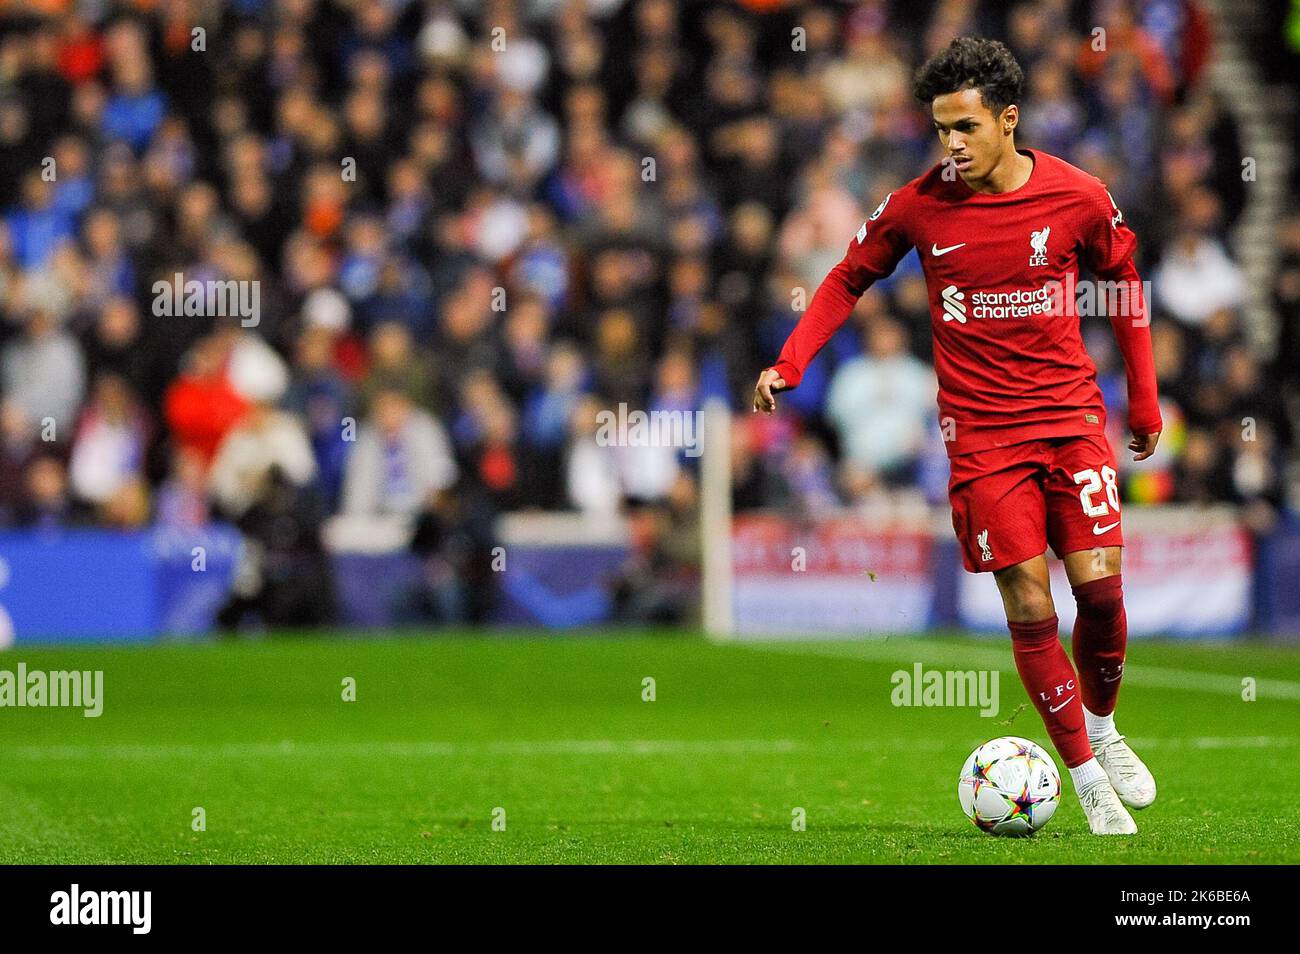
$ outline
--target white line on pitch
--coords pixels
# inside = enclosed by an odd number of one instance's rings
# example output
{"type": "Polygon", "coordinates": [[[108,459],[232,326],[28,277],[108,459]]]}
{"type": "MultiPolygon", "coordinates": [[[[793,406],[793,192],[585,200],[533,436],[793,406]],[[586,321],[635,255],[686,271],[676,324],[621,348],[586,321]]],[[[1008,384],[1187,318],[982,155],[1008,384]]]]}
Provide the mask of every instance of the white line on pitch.
{"type": "MultiPolygon", "coordinates": [[[[893,737],[878,739],[802,741],[786,739],[670,740],[658,739],[570,739],[505,741],[490,743],[418,742],[313,742],[219,743],[207,745],[172,745],[166,744],[17,746],[6,752],[10,758],[30,761],[75,760],[90,758],[130,760],[283,758],[332,756],[428,758],[517,756],[521,757],[572,756],[751,755],[867,753],[874,751],[948,751],[979,742],[973,738],[962,742],[932,739],[910,740],[893,737]]],[[[1253,749],[1264,748],[1292,748],[1300,745],[1300,737],[1285,736],[1131,737],[1135,748],[1253,749]]]]}
{"type": "MultiPolygon", "coordinates": [[[[1011,670],[1013,666],[1010,650],[976,645],[959,645],[918,640],[860,639],[841,643],[804,643],[732,642],[727,645],[756,651],[824,656],[869,661],[893,661],[1004,670],[1011,670]]],[[[1244,663],[1242,675],[1235,675],[1131,664],[1125,668],[1124,679],[1127,684],[1156,688],[1213,693],[1241,697],[1241,677],[1251,675],[1244,663]]],[[[1256,700],[1300,701],[1300,682],[1260,677],[1256,682],[1256,700]]]]}

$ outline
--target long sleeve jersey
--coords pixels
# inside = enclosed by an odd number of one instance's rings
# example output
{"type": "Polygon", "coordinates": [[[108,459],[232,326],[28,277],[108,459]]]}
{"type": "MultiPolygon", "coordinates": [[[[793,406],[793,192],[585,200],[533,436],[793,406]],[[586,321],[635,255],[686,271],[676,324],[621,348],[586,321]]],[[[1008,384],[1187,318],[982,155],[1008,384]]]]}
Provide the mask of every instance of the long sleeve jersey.
{"type": "Polygon", "coordinates": [[[1138,242],[1102,181],[1040,150],[1025,149],[1035,166],[1021,187],[999,195],[975,192],[957,176],[945,179],[942,163],[885,198],[851,241],[844,259],[826,276],[773,366],[789,387],[797,387],[808,364],[847,318],[870,284],[888,276],[911,247],[919,252],[929,295],[940,420],[949,457],[1040,438],[1104,433],[1106,414],[1093,363],[1081,342],[1080,315],[1107,313],[1127,370],[1129,428],[1141,435],[1162,430],[1146,302],[1133,258],[1138,242]],[[1081,265],[1100,280],[1084,289],[1079,278],[1081,265]]]}

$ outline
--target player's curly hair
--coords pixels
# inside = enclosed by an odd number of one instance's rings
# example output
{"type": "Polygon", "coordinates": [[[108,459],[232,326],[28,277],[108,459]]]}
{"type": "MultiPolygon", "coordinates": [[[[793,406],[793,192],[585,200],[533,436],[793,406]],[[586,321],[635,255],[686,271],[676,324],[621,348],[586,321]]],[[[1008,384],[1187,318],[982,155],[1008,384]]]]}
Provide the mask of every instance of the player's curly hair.
{"type": "Polygon", "coordinates": [[[978,89],[983,104],[997,117],[1010,104],[1018,102],[1024,78],[1023,72],[1010,50],[1000,41],[976,36],[962,36],[954,39],[948,46],[929,59],[915,74],[913,91],[917,100],[928,106],[935,97],[969,88],[978,89]]]}

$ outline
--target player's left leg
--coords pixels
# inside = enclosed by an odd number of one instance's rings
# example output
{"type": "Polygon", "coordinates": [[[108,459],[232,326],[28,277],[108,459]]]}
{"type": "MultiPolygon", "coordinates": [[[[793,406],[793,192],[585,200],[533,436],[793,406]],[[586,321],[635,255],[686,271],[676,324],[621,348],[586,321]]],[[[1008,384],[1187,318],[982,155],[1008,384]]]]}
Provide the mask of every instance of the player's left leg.
{"type": "Polygon", "coordinates": [[[1123,599],[1121,568],[1121,547],[1114,546],[1065,554],[1064,563],[1076,602],[1077,612],[1072,637],[1072,649],[1082,697],[1085,722],[1091,747],[1121,799],[1131,808],[1142,809],[1153,803],[1156,796],[1156,785],[1152,774],[1115,727],[1114,715],[1124,667],[1127,639],[1127,620],[1123,599]]]}
{"type": "Polygon", "coordinates": [[[1127,620],[1123,601],[1121,559],[1123,541],[1115,457],[1104,439],[1097,437],[1083,437],[1057,442],[1055,457],[1046,482],[1048,536],[1054,550],[1062,557],[1078,608],[1071,643],[1090,744],[1112,784],[1126,805],[1141,809],[1153,803],[1157,788],[1150,772],[1115,728],[1114,713],[1123,671],[1127,639],[1127,620]]]}

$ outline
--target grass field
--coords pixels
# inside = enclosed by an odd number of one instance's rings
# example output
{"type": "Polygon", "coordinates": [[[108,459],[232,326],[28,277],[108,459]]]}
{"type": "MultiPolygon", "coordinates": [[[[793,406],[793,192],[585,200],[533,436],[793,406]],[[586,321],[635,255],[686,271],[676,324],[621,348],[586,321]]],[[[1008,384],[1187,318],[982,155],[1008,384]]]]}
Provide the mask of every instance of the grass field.
{"type": "Polygon", "coordinates": [[[1271,863],[1300,861],[1300,652],[1279,647],[1131,644],[1119,723],[1159,779],[1160,800],[1137,818],[1141,832],[1132,839],[1092,838],[1068,782],[1057,817],[1032,839],[997,839],[977,831],[959,811],[955,775],[974,745],[1003,733],[1048,741],[1032,707],[1003,724],[1025,700],[1003,642],[960,639],[734,645],[652,633],[601,639],[573,635],[283,640],[238,644],[10,651],[0,655],[0,669],[103,669],[105,704],[99,719],[68,709],[0,708],[0,862],[73,863],[352,862],[945,863],[1024,862],[1271,863]],[[989,719],[968,708],[895,708],[890,675],[915,663],[958,669],[1000,669],[1001,712],[989,719]],[[1241,700],[1242,677],[1257,679],[1258,701],[1241,700]],[[356,701],[342,701],[344,677],[356,680],[356,701]],[[791,830],[795,807],[806,812],[806,831],[791,830]],[[655,701],[642,701],[644,677],[655,679],[655,701]],[[203,808],[207,830],[192,831],[193,810],[203,808]],[[497,808],[504,809],[505,831],[492,830],[497,808]]]}

